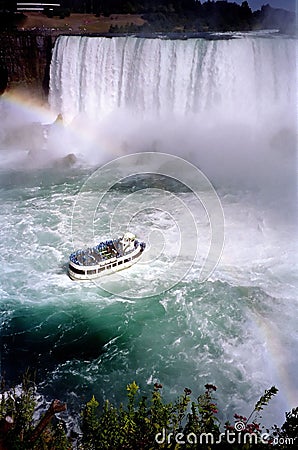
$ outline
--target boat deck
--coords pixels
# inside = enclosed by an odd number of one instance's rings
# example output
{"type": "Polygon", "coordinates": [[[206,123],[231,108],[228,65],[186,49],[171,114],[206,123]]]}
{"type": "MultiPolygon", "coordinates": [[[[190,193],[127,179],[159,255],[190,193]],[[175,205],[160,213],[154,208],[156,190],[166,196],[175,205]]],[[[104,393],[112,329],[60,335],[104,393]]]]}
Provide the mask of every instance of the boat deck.
{"type": "Polygon", "coordinates": [[[128,252],[123,252],[122,246],[118,240],[110,241],[105,243],[101,243],[95,247],[89,248],[82,250],[78,250],[70,255],[70,261],[78,265],[85,266],[91,266],[100,264],[102,262],[109,260],[113,258],[118,258],[127,254],[131,253],[132,250],[128,252]]]}

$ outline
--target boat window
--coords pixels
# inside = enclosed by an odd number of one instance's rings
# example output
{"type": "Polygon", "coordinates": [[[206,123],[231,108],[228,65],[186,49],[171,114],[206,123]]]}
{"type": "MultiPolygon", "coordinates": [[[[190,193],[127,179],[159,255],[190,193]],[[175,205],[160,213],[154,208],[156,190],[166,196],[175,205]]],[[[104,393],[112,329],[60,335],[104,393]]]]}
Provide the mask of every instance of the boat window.
{"type": "Polygon", "coordinates": [[[104,265],[103,267],[99,268],[98,271],[99,272],[106,270],[105,269],[104,265]]]}
{"type": "Polygon", "coordinates": [[[132,258],[128,258],[124,260],[124,263],[126,263],[132,260],[130,259],[132,258]]]}
{"type": "Polygon", "coordinates": [[[111,269],[111,265],[107,265],[106,268],[107,269],[111,269]]]}
{"type": "Polygon", "coordinates": [[[73,272],[80,275],[85,275],[85,270],[81,270],[76,268],[72,266],[69,266],[69,269],[73,272]]]}
{"type": "Polygon", "coordinates": [[[122,264],[124,262],[122,260],[118,262],[118,265],[122,264]]]}
{"type": "Polygon", "coordinates": [[[112,268],[113,267],[117,266],[117,262],[116,262],[112,264],[112,268]]]}
{"type": "Polygon", "coordinates": [[[96,274],[96,269],[92,269],[94,270],[89,270],[87,271],[87,275],[91,275],[96,274]]]}

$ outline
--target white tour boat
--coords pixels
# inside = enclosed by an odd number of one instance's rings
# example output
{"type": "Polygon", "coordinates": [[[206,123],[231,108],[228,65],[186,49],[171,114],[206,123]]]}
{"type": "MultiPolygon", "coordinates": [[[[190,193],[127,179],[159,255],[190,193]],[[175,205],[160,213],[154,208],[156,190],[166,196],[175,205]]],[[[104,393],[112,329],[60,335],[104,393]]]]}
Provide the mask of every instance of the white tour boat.
{"type": "Polygon", "coordinates": [[[97,246],[73,252],[70,256],[68,271],[69,277],[73,280],[91,280],[129,267],[136,262],[141,257],[146,245],[144,242],[139,242],[134,234],[128,232],[117,239],[100,242],[97,246]]]}

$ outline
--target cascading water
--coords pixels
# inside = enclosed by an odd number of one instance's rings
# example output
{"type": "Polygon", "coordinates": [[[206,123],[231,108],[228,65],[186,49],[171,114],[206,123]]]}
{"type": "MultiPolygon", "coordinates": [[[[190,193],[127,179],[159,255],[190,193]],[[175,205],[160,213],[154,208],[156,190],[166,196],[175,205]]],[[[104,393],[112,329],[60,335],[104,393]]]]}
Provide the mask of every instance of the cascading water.
{"type": "Polygon", "coordinates": [[[150,150],[178,154],[197,164],[213,182],[238,183],[256,185],[267,183],[271,176],[270,189],[276,181],[276,170],[280,167],[279,174],[280,180],[289,178],[284,169],[293,171],[296,147],[296,85],[295,40],[286,38],[254,37],[248,35],[231,39],[217,40],[192,39],[186,40],[144,39],[128,37],[115,38],[59,37],[52,57],[49,100],[52,110],[62,114],[74,135],[70,147],[94,165],[123,154],[150,150]]]}
{"type": "MultiPolygon", "coordinates": [[[[218,385],[218,401],[223,410],[223,422],[235,412],[248,413],[263,389],[276,384],[281,391],[270,412],[272,420],[282,422],[284,411],[297,404],[297,337],[296,192],[296,94],[295,39],[274,36],[248,35],[214,40],[195,39],[181,40],[128,38],[59,37],[54,48],[51,67],[49,100],[52,111],[63,115],[65,127],[53,129],[47,146],[56,154],[75,153],[79,158],[77,166],[71,170],[58,165],[31,172],[11,170],[9,164],[1,173],[1,257],[2,368],[10,378],[28,366],[37,367],[41,381],[40,390],[46,395],[67,400],[70,409],[94,393],[100,399],[107,397],[120,402],[125,394],[125,385],[135,379],[145,391],[157,379],[163,384],[168,397],[188,387],[199,393],[207,381],[218,385]],[[86,184],[84,211],[91,216],[98,236],[108,238],[108,221],[120,207],[123,224],[130,217],[135,231],[146,240],[152,238],[152,230],[166,237],[164,253],[160,261],[135,265],[115,289],[100,289],[95,285],[80,285],[67,280],[65,265],[72,250],[71,221],[72,207],[83,184],[99,164],[118,156],[145,151],[164,152],[182,157],[199,167],[212,182],[222,203],[225,217],[225,246],[219,264],[208,280],[202,283],[198,279],[199,256],[185,276],[169,290],[160,294],[159,285],[170,283],[175,276],[169,269],[161,280],[162,264],[174,258],[178,223],[184,223],[183,231],[192,232],[183,206],[187,203],[200,231],[199,243],[204,250],[208,235],[208,217],[197,206],[191,193],[183,186],[171,185],[171,180],[131,177],[111,188],[96,212],[88,209],[105,187],[107,173],[97,179],[98,184],[86,184]],[[142,295],[145,279],[153,295],[136,299],[123,297],[123,288],[136,288],[142,295]],[[170,212],[172,197],[159,194],[168,190],[180,200],[170,212]],[[140,204],[148,210],[139,216],[135,213],[140,204]],[[147,189],[152,181],[154,189],[150,198],[147,189]]],[[[88,239],[84,218],[78,209],[74,226],[88,239]]],[[[137,163],[131,170],[138,173],[137,163]]],[[[178,180],[186,174],[177,173],[178,180]]]]}
{"type": "Polygon", "coordinates": [[[201,113],[213,109],[224,108],[225,114],[237,114],[246,118],[253,116],[256,121],[276,107],[288,108],[295,100],[295,87],[293,83],[294,65],[294,46],[292,40],[257,39],[250,38],[207,41],[203,39],[176,40],[144,39],[128,37],[114,38],[96,38],[63,36],[59,38],[54,50],[51,67],[50,98],[51,107],[70,119],[83,112],[95,118],[111,112],[118,108],[128,109],[137,115],[156,114],[162,116],[171,113],[182,115],[201,113]]]}

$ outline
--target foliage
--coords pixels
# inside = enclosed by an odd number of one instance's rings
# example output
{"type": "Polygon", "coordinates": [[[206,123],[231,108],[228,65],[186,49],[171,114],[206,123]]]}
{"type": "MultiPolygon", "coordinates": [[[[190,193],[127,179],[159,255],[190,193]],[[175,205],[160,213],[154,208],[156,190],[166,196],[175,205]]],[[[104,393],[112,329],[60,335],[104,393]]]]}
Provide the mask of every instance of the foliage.
{"type": "Polygon", "coordinates": [[[261,428],[261,424],[257,421],[260,416],[260,411],[263,410],[263,407],[268,405],[273,396],[277,394],[278,390],[275,386],[270,387],[272,388],[265,390],[265,392],[256,403],[253,410],[247,419],[245,416],[235,414],[234,416],[235,422],[233,426],[228,422],[226,422],[225,427],[228,433],[232,434],[237,442],[241,442],[246,445],[246,447],[242,448],[251,448],[247,446],[247,441],[254,448],[264,448],[264,445],[268,445],[270,443],[274,440],[270,434],[269,429],[265,434],[261,428]]]}
{"type": "MultiPolygon", "coordinates": [[[[86,0],[83,2],[80,0],[71,0],[71,8],[72,12],[90,13],[107,17],[113,14],[141,14],[146,21],[140,30],[142,32],[174,32],[230,31],[243,31],[257,29],[281,29],[282,32],[295,32],[295,13],[280,9],[276,9],[272,8],[268,5],[264,6],[260,10],[252,12],[247,1],[243,1],[241,5],[232,1],[220,1],[210,0],[202,2],[194,0],[86,0]]],[[[61,3],[66,7],[70,6],[69,0],[65,0],[61,3]]],[[[126,30],[119,30],[115,29],[110,31],[122,33],[126,30]]]]}
{"type": "MultiPolygon", "coordinates": [[[[266,5],[259,10],[252,12],[247,1],[243,1],[241,5],[231,1],[218,1],[210,0],[203,2],[194,0],[85,0],[61,0],[61,7],[45,8],[44,13],[49,17],[58,16],[62,19],[69,16],[71,12],[96,14],[97,18],[102,15],[108,17],[112,14],[140,14],[146,22],[143,26],[133,28],[128,25],[123,28],[110,29],[112,33],[184,32],[227,31],[245,31],[257,29],[277,29],[285,33],[295,33],[296,21],[295,13],[281,9],[276,9],[266,5]]],[[[8,0],[0,0],[0,29],[13,29],[25,19],[24,15],[16,12],[12,2],[8,0]],[[1,3],[8,6],[1,7],[1,3]]]]}
{"type": "Polygon", "coordinates": [[[72,446],[67,436],[64,421],[56,419],[43,430],[37,439],[32,439],[38,427],[34,415],[37,405],[35,385],[26,374],[19,388],[6,389],[3,384],[0,399],[0,448],[4,450],[68,450],[72,448],[83,450],[131,450],[178,449],[198,448],[203,450],[224,449],[229,448],[233,450],[266,449],[270,443],[277,449],[295,448],[298,443],[298,407],[286,413],[286,421],[280,428],[275,425],[270,429],[264,429],[259,421],[261,413],[278,391],[275,385],[265,391],[257,402],[248,418],[235,413],[233,425],[228,421],[222,427],[215,396],[217,388],[211,384],[205,384],[205,391],[192,401],[192,391],[188,388],[173,402],[166,402],[162,396],[162,385],[156,382],[149,397],[140,394],[140,388],[135,381],[127,385],[127,403],[116,407],[107,400],[101,406],[94,396],[86,404],[81,413],[81,434],[78,441],[72,446]]]}
{"type": "Polygon", "coordinates": [[[109,33],[114,34],[134,34],[142,32],[142,26],[137,25],[132,23],[127,23],[127,24],[119,26],[117,24],[115,25],[111,25],[109,29],[109,33]]]}
{"type": "Polygon", "coordinates": [[[273,428],[272,436],[271,439],[273,439],[273,443],[278,443],[277,448],[288,449],[296,447],[297,449],[298,439],[298,407],[291,409],[291,411],[286,413],[286,420],[282,427],[280,428],[275,425],[273,428]]]}
{"type": "MultiPolygon", "coordinates": [[[[150,448],[154,442],[155,435],[164,427],[168,429],[171,418],[176,418],[176,414],[172,415],[173,409],[172,404],[163,404],[160,392],[161,386],[156,383],[149,405],[147,403],[147,398],[143,396],[138,402],[137,397],[139,389],[137,384],[134,382],[127,386],[127,393],[128,403],[126,409],[122,403],[119,408],[113,407],[107,399],[101,413],[97,410],[99,405],[94,396],[86,405],[82,414],[82,449],[86,450],[109,449],[141,449],[150,448]]],[[[180,407],[179,401],[176,408],[180,407]]]]}
{"type": "Polygon", "coordinates": [[[63,19],[70,16],[70,9],[68,8],[64,8],[57,6],[53,7],[45,7],[43,11],[43,14],[47,16],[48,18],[52,18],[56,16],[61,17],[59,18],[63,19]]]}
{"type": "Polygon", "coordinates": [[[297,409],[286,415],[286,422],[280,429],[275,426],[265,432],[257,421],[260,412],[277,392],[277,388],[273,386],[260,397],[248,419],[241,415],[235,414],[235,422],[232,426],[228,421],[223,432],[218,416],[218,410],[214,396],[217,388],[211,384],[205,384],[205,392],[198,397],[196,401],[191,402],[191,390],[186,387],[183,394],[173,403],[164,403],[161,393],[162,386],[156,382],[150,399],[143,396],[138,400],[139,386],[134,382],[127,386],[127,394],[128,400],[126,408],[121,404],[118,409],[106,401],[101,412],[98,404],[94,397],[86,405],[82,414],[82,441],[79,448],[83,450],[112,449],[116,450],[125,449],[170,449],[199,448],[204,450],[232,448],[230,450],[264,449],[273,443],[279,449],[284,449],[297,443],[298,423],[297,409]]]}
{"type": "Polygon", "coordinates": [[[17,27],[22,25],[25,21],[26,20],[26,16],[22,13],[17,13],[10,11],[1,11],[1,8],[0,11],[0,32],[7,31],[12,31],[17,29],[17,27]]]}
{"type": "Polygon", "coordinates": [[[26,373],[20,386],[7,389],[3,379],[1,383],[0,404],[0,449],[11,450],[67,450],[71,448],[61,421],[56,421],[46,428],[36,440],[32,441],[32,437],[36,420],[34,420],[34,413],[37,407],[36,390],[35,384],[30,378],[28,373],[26,373]]]}

